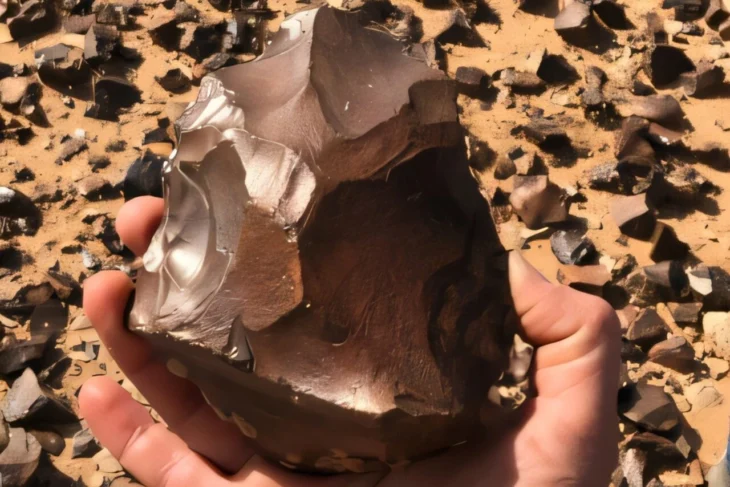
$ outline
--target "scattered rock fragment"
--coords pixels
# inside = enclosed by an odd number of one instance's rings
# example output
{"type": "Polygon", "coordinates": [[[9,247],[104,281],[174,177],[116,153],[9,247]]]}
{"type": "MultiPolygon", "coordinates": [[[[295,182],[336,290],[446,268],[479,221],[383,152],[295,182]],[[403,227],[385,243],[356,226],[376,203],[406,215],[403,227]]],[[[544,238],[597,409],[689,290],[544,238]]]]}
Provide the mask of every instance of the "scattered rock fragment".
{"type": "Polygon", "coordinates": [[[584,30],[588,27],[591,19],[591,9],[589,3],[580,1],[574,1],[561,10],[554,20],[554,27],[557,32],[562,33],[571,33],[584,30]]]}
{"type": "Polygon", "coordinates": [[[717,406],[723,401],[723,397],[714,386],[714,381],[710,380],[704,380],[691,385],[685,389],[685,396],[692,406],[692,411],[696,412],[706,408],[717,406]]]}
{"type": "Polygon", "coordinates": [[[64,162],[71,160],[76,155],[88,149],[87,143],[84,137],[78,137],[74,136],[69,138],[63,143],[59,154],[56,160],[56,164],[60,165],[64,162]]]}
{"type": "Polygon", "coordinates": [[[514,188],[509,200],[515,212],[525,223],[528,228],[533,229],[540,228],[550,223],[556,223],[564,221],[568,218],[569,203],[563,190],[553,182],[549,181],[548,176],[540,175],[536,176],[514,176],[514,188]]]}
{"type": "Polygon", "coordinates": [[[702,322],[705,344],[709,351],[718,357],[726,360],[730,360],[730,313],[726,312],[711,311],[704,314],[702,322]]]}
{"type": "Polygon", "coordinates": [[[707,357],[702,361],[708,367],[710,376],[714,379],[717,380],[723,377],[727,374],[730,369],[730,365],[727,360],[719,358],[711,357],[707,357]]]}
{"type": "Polygon", "coordinates": [[[107,61],[111,60],[113,54],[117,52],[120,46],[120,37],[118,31],[114,27],[95,24],[90,27],[85,36],[84,53],[85,60],[93,65],[97,65],[107,61]]]}
{"type": "Polygon", "coordinates": [[[38,74],[43,83],[64,94],[88,100],[91,94],[91,87],[92,73],[88,64],[84,62],[83,51],[69,47],[63,44],[56,45],[35,51],[35,63],[38,70],[38,74]]]}
{"type": "Polygon", "coordinates": [[[678,238],[673,228],[662,222],[658,222],[650,239],[651,244],[650,257],[653,261],[658,262],[672,260],[681,260],[685,258],[689,251],[689,246],[678,238]]]}
{"type": "Polygon", "coordinates": [[[30,235],[34,235],[37,231],[41,224],[42,217],[40,212],[31,199],[26,196],[18,190],[10,187],[0,186],[0,237],[5,237],[19,234],[30,235]]]}
{"type": "Polygon", "coordinates": [[[692,370],[695,365],[695,352],[692,346],[682,337],[673,337],[660,342],[650,348],[648,352],[648,358],[654,362],[681,372],[687,372],[692,370]]]}
{"type": "Polygon", "coordinates": [[[88,458],[93,456],[102,449],[88,427],[84,427],[73,436],[73,449],[71,458],[75,458],[84,457],[88,458]]]}
{"type": "Polygon", "coordinates": [[[122,111],[131,107],[136,104],[141,102],[141,95],[139,90],[136,86],[124,79],[111,76],[106,76],[97,80],[95,84],[95,92],[94,103],[89,105],[85,112],[85,116],[102,120],[117,121],[119,115],[122,111]]]}
{"type": "Polygon", "coordinates": [[[76,187],[79,194],[90,201],[94,201],[115,197],[117,192],[108,180],[97,174],[92,174],[80,180],[76,183],[76,187]]]}
{"type": "Polygon", "coordinates": [[[610,272],[604,266],[600,265],[589,265],[579,266],[571,265],[561,267],[557,273],[557,279],[559,283],[573,287],[586,292],[595,293],[599,293],[601,288],[611,280],[610,272]]]}
{"type": "Polygon", "coordinates": [[[68,321],[68,310],[58,299],[51,299],[36,307],[30,317],[30,330],[32,336],[41,336],[48,335],[56,337],[65,331],[68,321]]]}
{"type": "Polygon", "coordinates": [[[686,451],[684,448],[680,448],[677,444],[669,439],[650,432],[641,432],[632,435],[626,442],[626,446],[630,448],[638,448],[645,452],[651,461],[665,463],[675,461],[680,461],[687,458],[686,451]]]}
{"type": "Polygon", "coordinates": [[[519,90],[536,90],[544,88],[544,82],[537,74],[528,72],[518,71],[512,68],[503,69],[500,75],[500,79],[503,85],[518,89],[519,90]]]}
{"type": "Polygon", "coordinates": [[[684,116],[682,109],[678,101],[670,95],[650,95],[646,96],[637,96],[611,99],[622,116],[627,117],[633,115],[647,119],[651,121],[670,126],[682,123],[684,116]]]}
{"type": "Polygon", "coordinates": [[[724,0],[709,0],[704,19],[709,27],[714,30],[718,30],[721,25],[730,18],[730,13],[729,8],[725,7],[724,0]]]}
{"type": "Polygon", "coordinates": [[[671,313],[673,318],[677,323],[688,324],[694,324],[698,323],[698,315],[702,307],[702,303],[693,302],[689,303],[670,303],[672,302],[666,304],[671,313]]]}
{"type": "Polygon", "coordinates": [[[505,180],[511,177],[517,173],[517,168],[513,160],[506,156],[500,156],[497,160],[494,171],[494,175],[495,179],[500,180],[505,180]]]}
{"type": "Polygon", "coordinates": [[[725,73],[722,67],[716,65],[709,61],[703,60],[698,63],[695,70],[688,72],[682,73],[680,77],[680,82],[686,94],[695,97],[705,97],[719,90],[722,86],[725,79],[725,73]]]}
{"type": "Polygon", "coordinates": [[[647,139],[650,126],[650,121],[636,116],[629,116],[622,123],[621,129],[616,138],[616,156],[619,162],[634,164],[642,166],[651,166],[655,161],[655,151],[647,139]]]}
{"type": "Polygon", "coordinates": [[[127,28],[132,26],[134,22],[131,16],[131,10],[129,6],[121,4],[110,3],[96,4],[96,22],[102,24],[113,25],[122,28],[127,28]]]}
{"type": "Polygon", "coordinates": [[[619,228],[623,234],[639,239],[646,239],[650,238],[654,231],[655,218],[653,212],[648,206],[646,194],[639,194],[632,196],[618,196],[613,198],[611,202],[611,215],[619,228]]]}
{"type": "Polygon", "coordinates": [[[605,72],[596,66],[588,66],[585,70],[585,80],[586,86],[585,91],[581,94],[581,99],[584,105],[588,107],[594,107],[604,103],[604,99],[602,91],[602,86],[607,80],[605,72]]]}
{"type": "Polygon", "coordinates": [[[59,456],[65,448],[65,441],[61,435],[53,431],[30,430],[29,434],[36,438],[43,450],[54,456],[59,456]]]}
{"type": "Polygon", "coordinates": [[[688,292],[689,282],[680,262],[676,261],[666,261],[644,267],[643,270],[649,280],[664,287],[672,290],[676,295],[685,296],[688,292]]]}
{"type": "Polygon", "coordinates": [[[472,98],[479,98],[484,95],[490,84],[490,77],[485,71],[479,68],[462,66],[456,69],[455,78],[458,92],[472,98]]]}
{"type": "Polygon", "coordinates": [[[123,190],[125,201],[141,196],[148,195],[162,197],[162,178],[161,180],[162,169],[165,162],[165,159],[147,151],[143,156],[134,161],[128,170],[124,180],[123,190]]]}
{"type": "Polygon", "coordinates": [[[703,264],[700,264],[688,269],[686,273],[690,287],[696,292],[702,296],[707,296],[711,294],[713,290],[713,279],[709,267],[703,264]]]}
{"type": "Polygon", "coordinates": [[[22,4],[18,13],[13,17],[7,20],[10,33],[15,40],[35,37],[46,32],[54,27],[56,20],[56,14],[53,3],[43,0],[28,0],[22,4]]]}
{"type": "Polygon", "coordinates": [[[628,400],[622,415],[626,418],[640,425],[650,431],[665,432],[670,431],[680,423],[681,414],[670,396],[664,392],[663,388],[642,383],[638,383],[632,388],[630,397],[628,400]]]}
{"type": "Polygon", "coordinates": [[[191,86],[191,79],[179,68],[169,69],[163,76],[156,76],[155,79],[166,91],[173,93],[183,93],[189,90],[191,86]]]}
{"type": "Polygon", "coordinates": [[[37,440],[32,435],[28,434],[21,428],[10,428],[9,432],[10,440],[8,445],[0,454],[0,477],[3,481],[3,485],[14,486],[26,486],[38,466],[41,452],[41,447],[37,440]]]}
{"type": "Polygon", "coordinates": [[[20,421],[27,423],[38,423],[46,422],[54,424],[70,423],[78,419],[67,404],[49,389],[39,383],[32,369],[26,369],[20,377],[14,382],[12,387],[8,392],[2,403],[2,412],[8,422],[13,423],[20,421]]]}
{"type": "Polygon", "coordinates": [[[569,265],[582,265],[587,263],[596,257],[596,250],[592,241],[586,237],[584,232],[580,230],[559,230],[552,234],[550,238],[551,248],[554,254],[561,263],[569,265]]]}
{"type": "Polygon", "coordinates": [[[48,336],[34,337],[27,340],[17,340],[12,334],[4,337],[0,343],[0,374],[9,374],[22,369],[31,361],[42,357],[47,346],[48,340],[48,336]]]}
{"type": "Polygon", "coordinates": [[[667,338],[667,334],[671,331],[669,327],[666,323],[659,315],[654,308],[647,308],[642,310],[633,322],[629,326],[626,336],[627,339],[647,350],[667,338]]]}

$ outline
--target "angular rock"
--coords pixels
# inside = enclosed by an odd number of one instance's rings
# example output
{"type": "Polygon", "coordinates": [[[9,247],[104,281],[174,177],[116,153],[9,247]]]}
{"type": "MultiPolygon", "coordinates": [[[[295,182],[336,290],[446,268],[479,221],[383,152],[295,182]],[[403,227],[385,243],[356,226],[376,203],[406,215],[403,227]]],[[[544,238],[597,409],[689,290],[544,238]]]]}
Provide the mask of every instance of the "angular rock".
{"type": "Polygon", "coordinates": [[[685,389],[685,396],[692,406],[692,411],[697,412],[703,409],[717,406],[718,405],[723,402],[723,397],[714,386],[714,381],[710,380],[704,380],[691,385],[685,389]]]}
{"type": "Polygon", "coordinates": [[[588,26],[591,19],[591,9],[589,3],[580,1],[574,1],[561,10],[554,20],[554,27],[557,32],[562,33],[571,33],[575,31],[584,31],[588,26]]]}
{"type": "Polygon", "coordinates": [[[90,27],[85,36],[84,53],[85,60],[93,65],[97,65],[110,60],[114,53],[118,52],[120,45],[121,45],[119,32],[114,27],[95,24],[90,27]]]}
{"type": "Polygon", "coordinates": [[[707,9],[704,18],[707,24],[711,29],[716,30],[726,21],[730,18],[730,13],[724,4],[724,0],[709,0],[707,9]]]}
{"type": "Polygon", "coordinates": [[[686,273],[689,285],[695,292],[702,296],[709,296],[713,291],[713,277],[709,267],[703,264],[699,264],[699,265],[689,268],[686,273]]]}
{"type": "Polygon", "coordinates": [[[167,70],[165,75],[160,77],[156,76],[155,79],[164,89],[172,93],[183,93],[189,90],[191,86],[191,80],[178,68],[167,70]]]}
{"type": "Polygon", "coordinates": [[[571,265],[561,267],[557,273],[557,279],[559,283],[573,287],[588,292],[596,292],[611,280],[610,272],[602,265],[593,265],[575,266],[571,265]]]}
{"type": "Polygon", "coordinates": [[[494,175],[495,179],[500,180],[505,180],[511,177],[517,173],[517,168],[513,160],[506,156],[500,156],[497,160],[494,171],[494,175]]]}
{"type": "Polygon", "coordinates": [[[32,435],[28,434],[21,428],[10,428],[9,434],[10,440],[8,445],[0,454],[0,477],[3,481],[3,486],[18,487],[26,486],[36,470],[39,462],[41,451],[41,447],[37,440],[32,435]]]}
{"type": "Polygon", "coordinates": [[[23,76],[17,77],[8,77],[0,80],[0,102],[7,110],[16,111],[22,101],[29,91],[31,86],[34,82],[33,77],[23,76]]]}
{"type": "Polygon", "coordinates": [[[695,366],[695,353],[693,347],[682,337],[673,337],[656,344],[649,349],[648,354],[649,359],[654,362],[681,372],[687,372],[692,370],[695,366]]]}
{"type": "Polygon", "coordinates": [[[491,79],[485,71],[479,68],[462,66],[462,67],[457,68],[455,75],[456,82],[459,93],[466,95],[472,98],[478,98],[484,95],[490,84],[491,79]]]}
{"type": "Polygon", "coordinates": [[[627,339],[640,346],[643,350],[648,350],[656,344],[667,339],[667,335],[671,330],[664,320],[658,314],[654,308],[647,308],[642,310],[633,322],[629,326],[626,336],[627,339]]]}
{"type": "Polygon", "coordinates": [[[73,438],[73,449],[71,458],[80,458],[78,457],[88,458],[92,457],[102,449],[88,427],[85,427],[76,433],[73,438]]]}
{"type": "Polygon", "coordinates": [[[40,211],[30,199],[18,190],[10,187],[0,186],[0,237],[5,237],[19,234],[30,235],[34,235],[40,226],[42,221],[42,216],[40,211]]]}
{"type": "Polygon", "coordinates": [[[663,432],[668,432],[677,426],[680,422],[681,415],[671,397],[664,392],[663,388],[642,383],[638,383],[632,388],[630,397],[625,408],[621,413],[624,417],[636,423],[650,431],[663,432]]]}
{"type": "Polygon", "coordinates": [[[681,124],[684,118],[684,114],[678,101],[670,95],[649,95],[647,96],[637,96],[624,99],[612,99],[622,115],[627,117],[633,115],[655,122],[665,125],[672,125],[681,124]]]}
{"type": "Polygon", "coordinates": [[[178,119],[179,147],[164,171],[167,205],[164,230],[157,233],[138,273],[136,301],[129,318],[129,328],[152,339],[157,353],[171,369],[197,383],[211,403],[234,422],[264,456],[306,471],[337,472],[379,470],[388,462],[419,457],[472,436],[479,427],[491,386],[506,368],[514,336],[502,328],[509,309],[504,253],[490,217],[490,211],[470,170],[464,133],[458,122],[455,84],[384,31],[364,28],[356,15],[323,6],[302,12],[284,22],[262,58],[214,73],[202,81],[199,99],[178,119]],[[454,325],[476,304],[461,339],[454,325]],[[351,402],[352,379],[358,381],[358,395],[375,400],[351,402]],[[292,390],[305,390],[296,404],[290,400],[292,390]],[[490,289],[489,299],[479,298],[484,289],[490,289]],[[404,238],[410,245],[393,245],[404,238]]]}
{"type": "Polygon", "coordinates": [[[685,450],[669,439],[650,432],[640,432],[631,436],[624,446],[631,448],[638,448],[645,452],[652,463],[668,463],[676,461],[681,461],[686,459],[685,450]]]}
{"type": "Polygon", "coordinates": [[[685,258],[689,251],[689,246],[678,238],[673,228],[662,222],[658,222],[650,239],[651,244],[650,257],[653,261],[658,262],[673,260],[681,260],[685,258]]]}
{"type": "Polygon", "coordinates": [[[686,94],[690,96],[701,98],[712,94],[721,88],[725,79],[725,73],[722,67],[716,65],[711,62],[703,60],[697,64],[696,70],[689,72],[682,73],[680,77],[680,82],[686,94]]]}
{"type": "Polygon", "coordinates": [[[60,152],[55,162],[60,165],[64,162],[71,160],[75,156],[88,149],[87,143],[84,137],[78,137],[74,136],[69,138],[62,144],[60,152]]]}
{"type": "Polygon", "coordinates": [[[581,95],[581,99],[584,105],[588,107],[598,106],[604,103],[604,98],[602,92],[602,87],[607,79],[605,72],[596,66],[588,66],[585,70],[585,79],[586,87],[584,91],[581,95]]]}
{"type": "Polygon", "coordinates": [[[584,232],[580,230],[559,230],[551,235],[550,242],[553,253],[562,264],[573,265],[583,265],[594,259],[596,255],[596,249],[592,241],[586,237],[584,232]]]}
{"type": "Polygon", "coordinates": [[[726,312],[712,312],[708,312],[703,316],[702,325],[704,333],[704,338],[707,349],[716,356],[730,361],[730,313],[726,312]]]}
{"type": "Polygon", "coordinates": [[[617,196],[612,199],[610,209],[612,217],[623,234],[639,239],[648,239],[654,234],[655,218],[654,214],[647,204],[647,197],[645,193],[632,196],[617,196]]]}
{"type": "Polygon", "coordinates": [[[96,23],[103,24],[112,25],[123,28],[131,27],[134,22],[130,14],[131,10],[129,6],[121,4],[109,3],[104,3],[102,4],[97,4],[99,8],[96,8],[96,23]]]}
{"type": "Polygon", "coordinates": [[[634,116],[624,119],[621,129],[616,138],[616,156],[619,162],[641,165],[650,166],[655,163],[655,151],[647,139],[650,126],[649,120],[634,116]]]}
{"type": "Polygon", "coordinates": [[[48,431],[32,430],[27,433],[36,438],[42,449],[43,450],[54,456],[59,456],[65,448],[65,442],[63,437],[59,434],[53,431],[48,431]]]}
{"type": "Polygon", "coordinates": [[[500,79],[504,86],[525,90],[536,90],[544,87],[544,81],[534,73],[518,71],[512,68],[503,69],[500,75],[500,79]]]}
{"type": "Polygon", "coordinates": [[[59,424],[72,422],[78,420],[68,404],[44,386],[40,385],[32,369],[26,369],[20,377],[15,381],[2,402],[2,411],[7,421],[11,423],[22,422],[26,424],[40,424],[44,423],[59,424]]]}
{"type": "Polygon", "coordinates": [[[7,22],[10,33],[15,40],[31,37],[35,37],[53,28],[56,22],[56,15],[53,3],[43,0],[28,0],[22,4],[17,15],[7,20],[7,22]]]}
{"type": "Polygon", "coordinates": [[[553,182],[549,181],[548,176],[540,175],[538,176],[515,176],[514,181],[514,187],[509,200],[513,207],[514,212],[523,220],[528,228],[533,229],[544,227],[546,224],[563,222],[568,219],[569,203],[563,190],[553,182]]]}
{"type": "Polygon", "coordinates": [[[48,342],[48,336],[32,337],[31,339],[19,341],[10,336],[6,336],[0,343],[0,374],[6,375],[23,369],[30,361],[38,359],[42,357],[47,346],[48,342]]]}
{"type": "Polygon", "coordinates": [[[91,202],[114,197],[116,192],[110,182],[106,179],[97,174],[92,174],[80,180],[76,183],[76,187],[79,194],[91,202]]]}
{"type": "Polygon", "coordinates": [[[141,94],[139,90],[136,86],[124,79],[108,76],[97,80],[95,84],[95,92],[94,103],[88,106],[85,112],[85,116],[102,120],[117,121],[120,113],[136,104],[141,102],[141,94]]]}
{"type": "Polygon", "coordinates": [[[691,202],[696,201],[712,188],[712,184],[694,168],[690,166],[684,165],[676,168],[664,176],[666,182],[670,186],[668,198],[681,202],[691,202]]]}
{"type": "Polygon", "coordinates": [[[124,180],[123,190],[125,201],[141,196],[149,195],[151,196],[162,197],[162,170],[165,163],[165,159],[150,152],[146,151],[144,155],[136,160],[129,168],[124,180]]]}
{"type": "Polygon", "coordinates": [[[86,34],[92,25],[96,24],[96,15],[92,14],[87,15],[72,15],[64,19],[62,23],[64,32],[78,34],[86,34]]]}
{"type": "Polygon", "coordinates": [[[68,323],[68,310],[58,299],[51,299],[40,305],[36,306],[30,318],[30,332],[33,337],[48,335],[55,337],[63,333],[68,323]]]}
{"type": "Polygon", "coordinates": [[[673,318],[677,323],[688,324],[694,324],[698,323],[698,318],[699,312],[702,308],[702,303],[692,302],[694,303],[670,303],[666,303],[671,313],[673,318]]]}
{"type": "Polygon", "coordinates": [[[88,64],[84,62],[83,53],[80,49],[74,49],[62,44],[58,44],[53,46],[35,51],[35,60],[39,76],[43,83],[62,93],[88,100],[91,94],[92,73],[88,64]]]}
{"type": "Polygon", "coordinates": [[[644,267],[643,270],[649,280],[664,287],[671,289],[676,295],[683,296],[688,293],[689,282],[680,262],[676,261],[666,261],[644,267]]]}

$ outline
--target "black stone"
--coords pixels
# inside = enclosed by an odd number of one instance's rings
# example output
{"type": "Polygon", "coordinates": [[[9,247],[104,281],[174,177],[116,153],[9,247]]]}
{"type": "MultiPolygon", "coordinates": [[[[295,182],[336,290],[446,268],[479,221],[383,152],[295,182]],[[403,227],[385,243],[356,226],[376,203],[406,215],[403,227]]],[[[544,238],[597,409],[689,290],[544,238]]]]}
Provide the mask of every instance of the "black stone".
{"type": "Polygon", "coordinates": [[[39,383],[35,374],[31,369],[26,369],[20,377],[15,381],[2,402],[2,412],[8,422],[37,425],[38,424],[59,424],[68,423],[78,420],[68,404],[49,389],[39,383]]]}
{"type": "Polygon", "coordinates": [[[148,151],[134,162],[128,170],[124,180],[123,192],[124,192],[125,201],[141,196],[147,195],[161,197],[162,195],[162,169],[165,163],[165,159],[148,151]]]}
{"type": "Polygon", "coordinates": [[[554,254],[561,263],[568,265],[581,265],[589,263],[596,255],[596,249],[592,241],[586,237],[584,232],[580,230],[558,230],[550,236],[551,248],[554,254]]]}

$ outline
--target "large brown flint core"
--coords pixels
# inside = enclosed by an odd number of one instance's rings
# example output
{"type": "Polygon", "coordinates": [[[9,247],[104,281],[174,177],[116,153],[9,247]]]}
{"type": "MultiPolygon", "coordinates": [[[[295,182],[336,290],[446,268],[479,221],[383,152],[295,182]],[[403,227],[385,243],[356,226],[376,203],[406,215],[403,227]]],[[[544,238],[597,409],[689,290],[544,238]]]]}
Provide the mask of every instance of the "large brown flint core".
{"type": "Polygon", "coordinates": [[[407,55],[403,44],[381,31],[360,26],[357,16],[325,7],[296,14],[287,20],[263,56],[253,62],[223,69],[204,78],[197,102],[178,121],[179,147],[165,169],[166,216],[146,255],[129,327],[150,339],[172,372],[194,381],[221,415],[237,424],[262,455],[296,470],[330,472],[377,470],[417,459],[482,434],[480,415],[488,407],[487,392],[505,368],[513,334],[505,322],[511,305],[506,277],[506,255],[498,240],[488,207],[470,173],[455,104],[455,86],[442,73],[407,55]]]}

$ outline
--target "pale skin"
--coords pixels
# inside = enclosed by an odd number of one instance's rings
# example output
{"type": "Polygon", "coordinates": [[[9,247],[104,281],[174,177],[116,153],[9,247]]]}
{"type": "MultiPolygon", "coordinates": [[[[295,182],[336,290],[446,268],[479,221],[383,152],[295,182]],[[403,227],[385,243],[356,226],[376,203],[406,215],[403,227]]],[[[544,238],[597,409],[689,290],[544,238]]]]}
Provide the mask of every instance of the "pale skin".
{"type": "MultiPolygon", "coordinates": [[[[488,444],[465,444],[439,456],[390,473],[319,477],[300,475],[274,465],[255,454],[234,424],[220,420],[192,384],[170,373],[153,355],[146,341],[123,328],[124,309],[134,285],[122,272],[101,272],[84,282],[84,310],[121,368],[168,424],[155,423],[145,408],[138,403],[110,377],[96,377],[86,382],[79,396],[81,411],[98,439],[138,481],[149,487],[313,487],[560,486],[606,486],[617,459],[617,430],[616,399],[620,353],[620,327],[613,309],[601,299],[549,282],[517,253],[511,252],[509,277],[512,295],[526,341],[536,346],[533,377],[537,396],[527,402],[521,419],[501,433],[492,435],[488,444]]],[[[140,256],[146,249],[162,215],[163,204],[161,199],[144,197],[127,202],[117,218],[117,231],[128,247],[140,256]]]]}

